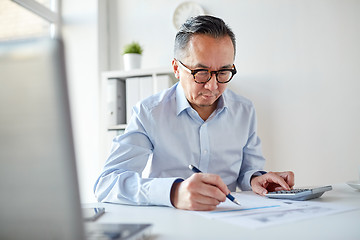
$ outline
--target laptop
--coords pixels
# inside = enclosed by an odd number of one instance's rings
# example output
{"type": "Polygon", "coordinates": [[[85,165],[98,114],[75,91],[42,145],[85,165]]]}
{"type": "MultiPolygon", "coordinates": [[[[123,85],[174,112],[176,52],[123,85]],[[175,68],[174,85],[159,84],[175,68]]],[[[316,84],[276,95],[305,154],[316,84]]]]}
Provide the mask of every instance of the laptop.
{"type": "Polygon", "coordinates": [[[151,224],[100,224],[96,222],[84,222],[80,201],[68,98],[63,45],[61,40],[47,39],[32,39],[7,42],[0,42],[0,239],[19,239],[42,240],[57,239],[61,240],[94,239],[101,237],[111,239],[128,239],[134,236],[142,236],[148,234],[151,224]]]}

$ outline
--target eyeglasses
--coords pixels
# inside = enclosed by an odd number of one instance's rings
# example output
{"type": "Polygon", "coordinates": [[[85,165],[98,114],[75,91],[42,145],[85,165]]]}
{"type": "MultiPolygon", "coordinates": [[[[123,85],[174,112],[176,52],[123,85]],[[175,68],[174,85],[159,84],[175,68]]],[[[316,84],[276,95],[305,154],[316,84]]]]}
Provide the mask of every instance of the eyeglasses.
{"type": "Polygon", "coordinates": [[[232,69],[223,69],[216,71],[211,71],[207,69],[200,69],[192,70],[182,63],[181,61],[177,60],[188,72],[192,74],[196,83],[203,84],[207,82],[211,79],[213,74],[215,74],[217,82],[220,83],[228,83],[233,77],[237,72],[237,71],[234,64],[233,63],[232,69]]]}

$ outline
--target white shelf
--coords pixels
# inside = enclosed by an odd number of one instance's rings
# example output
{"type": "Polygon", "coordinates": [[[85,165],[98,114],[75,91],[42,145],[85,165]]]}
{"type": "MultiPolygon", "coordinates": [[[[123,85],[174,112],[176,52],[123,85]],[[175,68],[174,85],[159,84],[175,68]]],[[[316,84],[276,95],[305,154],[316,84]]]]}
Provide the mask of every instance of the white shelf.
{"type": "Polygon", "coordinates": [[[124,80],[128,78],[139,77],[151,76],[166,75],[172,75],[173,73],[172,69],[169,67],[163,67],[161,68],[137,69],[126,71],[107,71],[102,73],[102,77],[106,79],[119,79],[124,80]]]}
{"type": "Polygon", "coordinates": [[[125,129],[127,126],[127,124],[119,124],[117,125],[109,126],[108,129],[109,131],[114,130],[125,130],[125,129]]]}

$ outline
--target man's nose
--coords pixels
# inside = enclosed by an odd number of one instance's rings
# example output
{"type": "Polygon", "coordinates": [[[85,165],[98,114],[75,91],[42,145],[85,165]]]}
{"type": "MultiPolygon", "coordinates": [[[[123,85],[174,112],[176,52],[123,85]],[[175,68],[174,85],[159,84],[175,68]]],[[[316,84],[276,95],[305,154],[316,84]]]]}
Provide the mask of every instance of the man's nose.
{"type": "Polygon", "coordinates": [[[212,90],[216,90],[218,87],[218,83],[216,78],[216,74],[214,73],[212,73],[210,80],[206,82],[204,87],[212,91],[212,90]]]}

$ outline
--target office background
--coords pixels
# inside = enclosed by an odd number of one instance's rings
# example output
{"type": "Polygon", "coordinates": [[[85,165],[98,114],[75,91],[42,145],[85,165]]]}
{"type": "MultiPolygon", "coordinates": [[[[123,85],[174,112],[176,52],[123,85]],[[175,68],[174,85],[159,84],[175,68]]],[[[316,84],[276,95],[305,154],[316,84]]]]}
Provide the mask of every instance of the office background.
{"type": "MultiPolygon", "coordinates": [[[[228,87],[253,101],[257,110],[259,135],[263,144],[263,152],[267,160],[266,169],[275,171],[292,170],[296,173],[296,182],[297,186],[338,183],[358,178],[360,163],[360,68],[360,1],[354,0],[257,0],[223,1],[207,0],[197,0],[207,13],[223,18],[232,28],[237,37],[237,53],[235,63],[239,72],[228,87]]],[[[184,1],[150,0],[112,0],[106,1],[86,0],[63,0],[64,34],[67,52],[71,100],[82,202],[93,202],[92,186],[105,160],[99,140],[99,107],[100,75],[102,71],[122,69],[121,49],[123,45],[134,40],[140,42],[144,48],[142,67],[146,68],[170,66],[173,55],[173,41],[176,31],[172,24],[172,16],[175,8],[184,1]]]]}

